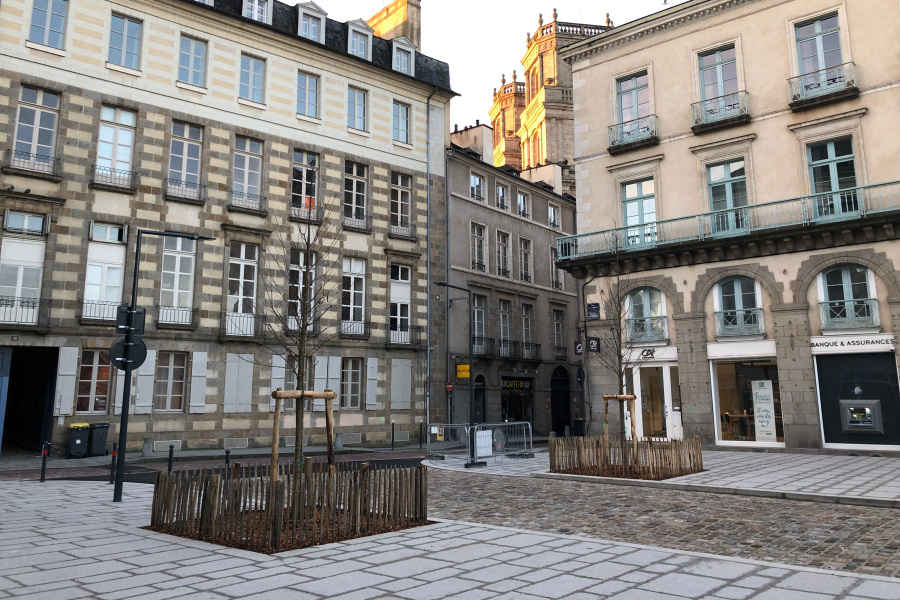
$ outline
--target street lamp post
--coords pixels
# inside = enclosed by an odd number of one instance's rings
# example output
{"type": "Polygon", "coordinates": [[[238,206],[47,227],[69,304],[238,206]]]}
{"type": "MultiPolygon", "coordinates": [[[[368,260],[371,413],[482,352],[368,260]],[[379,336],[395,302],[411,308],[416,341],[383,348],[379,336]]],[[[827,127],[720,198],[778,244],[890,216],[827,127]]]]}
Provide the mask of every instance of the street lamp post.
{"type": "MultiPolygon", "coordinates": [[[[449,284],[445,282],[435,282],[437,286],[459,290],[467,293],[468,322],[469,344],[469,385],[470,407],[469,447],[470,449],[468,459],[465,467],[484,466],[485,462],[477,462],[476,458],[475,419],[475,402],[473,374],[474,334],[472,319],[472,293],[470,289],[449,284]]],[[[449,347],[449,338],[447,341],[449,347]]]]}
{"type": "Polygon", "coordinates": [[[213,240],[213,237],[181,233],[143,230],[139,230],[137,236],[133,282],[131,301],[127,314],[126,323],[124,358],[124,380],[119,439],[113,502],[121,502],[122,498],[128,422],[132,374],[133,370],[132,361],[132,351],[135,345],[134,320],[136,313],[142,239],[143,234],[164,237],[171,237],[189,239],[194,241],[207,240],[213,240]]]}

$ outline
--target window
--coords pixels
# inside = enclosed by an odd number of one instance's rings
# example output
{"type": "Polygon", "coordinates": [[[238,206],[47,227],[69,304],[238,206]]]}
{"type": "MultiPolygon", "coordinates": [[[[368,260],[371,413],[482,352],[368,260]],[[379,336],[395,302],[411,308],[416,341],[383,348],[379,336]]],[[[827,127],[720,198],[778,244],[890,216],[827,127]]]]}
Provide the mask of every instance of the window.
{"type": "Polygon", "coordinates": [[[344,223],[361,227],[366,227],[366,199],[367,165],[347,161],[345,165],[344,200],[344,223]]]}
{"type": "Polygon", "coordinates": [[[124,187],[129,187],[133,186],[131,174],[132,158],[135,134],[136,114],[128,110],[104,105],[101,110],[101,121],[95,179],[101,182],[124,187]]]}
{"type": "Polygon", "coordinates": [[[484,354],[489,350],[488,346],[488,342],[485,337],[485,316],[486,296],[473,294],[472,301],[473,341],[473,350],[474,354],[484,354]]]}
{"type": "Polygon", "coordinates": [[[866,268],[856,265],[844,265],[826,271],[823,276],[825,302],[820,304],[820,311],[822,319],[822,329],[874,328],[879,325],[877,303],[870,285],[869,272],[866,268]]]}
{"type": "Polygon", "coordinates": [[[411,342],[410,335],[410,267],[399,265],[391,265],[390,316],[390,339],[391,343],[409,344],[411,342]]]}
{"type": "Polygon", "coordinates": [[[757,301],[755,280],[747,277],[734,277],[719,283],[720,311],[716,315],[716,332],[717,336],[757,335],[762,333],[761,324],[761,313],[757,301]]]}
{"type": "Polygon", "coordinates": [[[735,48],[731,47],[710,52],[699,56],[702,94],[702,99],[706,101],[736,94],[739,90],[737,74],[735,48]]]}
{"type": "Polygon", "coordinates": [[[520,239],[520,280],[526,282],[531,282],[532,265],[531,262],[532,258],[531,253],[531,241],[526,239],[520,239]]]}
{"type": "Polygon", "coordinates": [[[766,442],[784,442],[782,406],[777,364],[774,359],[757,359],[748,361],[715,363],[715,379],[713,383],[714,403],[718,411],[719,439],[723,441],[766,442]],[[772,418],[765,427],[753,417],[756,410],[756,404],[752,390],[753,382],[765,382],[770,381],[773,407],[772,418]]]}
{"type": "Polygon", "coordinates": [[[485,272],[484,251],[484,227],[473,223],[471,226],[471,241],[472,263],[472,269],[478,271],[485,272]]]}
{"type": "MultiPolygon", "coordinates": [[[[82,318],[87,319],[115,320],[118,306],[122,299],[124,277],[125,245],[110,246],[106,243],[101,243],[94,234],[93,239],[88,245],[88,250],[82,318]]],[[[116,236],[113,226],[98,225],[94,227],[94,233],[104,233],[111,237],[116,236]]]]}
{"type": "Polygon", "coordinates": [[[188,37],[182,36],[180,43],[180,50],[178,76],[179,81],[193,85],[203,87],[205,82],[205,70],[207,43],[188,37]]]}
{"type": "Polygon", "coordinates": [[[395,51],[394,69],[405,74],[410,74],[410,65],[412,56],[409,51],[398,48],[395,51]]]}
{"type": "Polygon", "coordinates": [[[654,182],[653,178],[623,185],[624,207],[625,224],[627,228],[625,242],[626,246],[635,246],[654,243],[656,239],[654,182]]]}
{"type": "Polygon", "coordinates": [[[314,219],[316,204],[316,187],[318,154],[298,150],[294,150],[293,163],[292,194],[292,216],[305,219],[314,219]]]}
{"type": "Polygon", "coordinates": [[[244,16],[247,18],[262,22],[268,22],[267,14],[268,8],[267,0],[244,0],[244,16]]]}
{"type": "Polygon", "coordinates": [[[23,240],[7,237],[3,241],[0,251],[0,297],[0,323],[36,324],[39,316],[40,297],[45,247],[43,240],[23,240]]]}
{"type": "Polygon", "coordinates": [[[246,243],[232,242],[229,253],[228,278],[228,295],[226,309],[226,335],[249,336],[255,335],[255,296],[258,259],[258,246],[246,243]]]}
{"type": "Polygon", "coordinates": [[[559,268],[558,263],[558,251],[556,246],[550,246],[550,253],[551,281],[553,289],[562,290],[564,286],[563,285],[564,278],[562,272],[559,268]]]}
{"type": "Polygon", "coordinates": [[[166,323],[188,324],[192,322],[192,310],[193,280],[195,256],[195,244],[193,240],[181,238],[165,237],[163,242],[164,248],[163,253],[159,316],[159,322],[166,323]]]}
{"type": "Polygon", "coordinates": [[[239,94],[240,98],[252,101],[258,103],[263,103],[263,91],[264,61],[260,59],[245,55],[241,55],[241,64],[239,94]]]}
{"type": "Polygon", "coordinates": [[[45,233],[47,216],[22,213],[7,211],[4,228],[10,232],[28,234],[41,234],[45,233]]]}
{"type": "Polygon", "coordinates": [[[108,413],[109,394],[111,386],[112,369],[108,352],[103,350],[83,350],[81,357],[81,367],[79,371],[78,386],[76,402],[76,413],[108,413]]]}
{"type": "Polygon", "coordinates": [[[497,261],[498,275],[502,277],[510,277],[509,264],[509,234],[507,233],[497,231],[497,261]]]}
{"type": "Polygon", "coordinates": [[[631,123],[650,114],[649,78],[646,72],[617,81],[620,124],[626,124],[623,138],[638,133],[639,129],[638,123],[631,123]]]}
{"type": "Polygon", "coordinates": [[[411,180],[410,176],[397,173],[391,173],[391,181],[390,224],[392,233],[409,237],[412,235],[410,220],[410,214],[411,180]]]}
{"type": "Polygon", "coordinates": [[[483,200],[484,179],[481,175],[471,174],[470,177],[470,197],[479,201],[483,200]]]}
{"type": "Polygon", "coordinates": [[[260,186],[262,155],[262,142],[242,137],[236,137],[235,146],[232,199],[232,203],[239,206],[256,209],[260,208],[260,186]]]}
{"type": "Polygon", "coordinates": [[[351,31],[350,48],[350,54],[363,59],[367,59],[368,49],[368,43],[369,37],[366,35],[355,31],[351,31]]]}
{"type": "Polygon", "coordinates": [[[50,173],[54,172],[55,141],[60,103],[60,95],[28,86],[22,86],[20,100],[14,150],[10,166],[20,168],[50,173]]]}
{"type": "Polygon", "coordinates": [[[363,370],[363,360],[359,358],[346,358],[342,360],[341,385],[341,393],[340,408],[359,409],[362,392],[363,370]]]}
{"type": "Polygon", "coordinates": [[[640,342],[657,341],[665,339],[665,319],[663,315],[662,294],[657,288],[644,287],[629,294],[630,304],[629,318],[627,320],[627,341],[632,342],[640,342]]]}
{"type": "Polygon", "coordinates": [[[561,224],[560,213],[560,209],[557,205],[549,204],[548,207],[548,225],[552,228],[558,229],[561,224]]]}
{"type": "Polygon", "coordinates": [[[554,343],[557,353],[566,350],[565,333],[565,316],[564,311],[555,309],[552,311],[554,343]]]}
{"type": "Polygon", "coordinates": [[[308,274],[305,264],[306,254],[299,249],[291,249],[288,297],[288,306],[289,328],[295,331],[299,329],[299,325],[302,321],[303,305],[303,296],[304,290],[307,295],[306,299],[308,330],[314,331],[316,300],[313,296],[315,288],[315,254],[310,255],[310,268],[308,274]]]}
{"type": "Polygon", "coordinates": [[[499,319],[500,357],[507,357],[512,356],[512,345],[510,342],[510,323],[511,303],[509,300],[499,299],[499,319]]]}
{"type": "Polygon", "coordinates": [[[523,341],[525,353],[525,358],[534,358],[533,354],[529,357],[529,353],[535,350],[529,347],[533,341],[533,339],[534,306],[529,304],[522,304],[522,323],[523,341]]]}
{"type": "Polygon", "coordinates": [[[497,208],[504,211],[508,209],[507,199],[508,195],[508,190],[505,186],[497,185],[496,188],[496,198],[497,208]]]}
{"type": "Polygon", "coordinates": [[[35,0],[32,12],[29,41],[59,49],[63,49],[67,11],[67,0],[35,0]]]}
{"type": "Polygon", "coordinates": [[[715,212],[712,216],[712,224],[715,232],[725,232],[743,228],[748,225],[747,200],[747,190],[745,164],[743,160],[731,162],[708,167],[708,180],[711,210],[715,212]]]}
{"type": "Polygon", "coordinates": [[[302,15],[301,36],[315,41],[319,41],[319,31],[321,24],[321,19],[308,15],[304,14],[302,15]]]}
{"type": "Polygon", "coordinates": [[[859,200],[856,188],[857,184],[855,169],[853,143],[851,138],[843,138],[837,140],[808,145],[808,157],[810,168],[810,175],[818,217],[838,216],[847,213],[856,213],[859,209],[859,200]]]}
{"type": "Polygon", "coordinates": [[[840,66],[843,62],[840,35],[838,15],[834,14],[800,25],[796,26],[796,33],[798,56],[801,75],[813,77],[803,77],[804,88],[823,87],[836,83],[833,78],[840,70],[834,68],[840,66]],[[833,71],[829,76],[828,70],[833,71]]]}
{"type": "Polygon", "coordinates": [[[350,88],[348,90],[348,127],[362,131],[366,131],[366,92],[350,88]]]}
{"type": "Polygon", "coordinates": [[[342,332],[347,333],[364,333],[359,327],[363,322],[365,311],[364,305],[365,297],[365,263],[362,259],[344,258],[343,264],[342,313],[341,319],[345,322],[342,332]]]}
{"type": "Polygon", "coordinates": [[[193,125],[174,121],[173,126],[170,155],[169,176],[166,190],[168,194],[187,198],[200,199],[201,133],[201,128],[193,125]]]}
{"type": "Polygon", "coordinates": [[[183,411],[186,383],[188,355],[182,352],[159,352],[158,356],[156,374],[154,410],[159,412],[172,411],[183,411]]]}
{"type": "Polygon", "coordinates": [[[409,144],[409,106],[395,102],[393,105],[393,140],[403,143],[409,144]]]}
{"type": "Polygon", "coordinates": [[[517,195],[517,210],[520,217],[528,218],[529,214],[529,195],[519,192],[517,195]]]}
{"type": "Polygon", "coordinates": [[[126,226],[118,225],[91,223],[91,234],[90,239],[94,241],[105,242],[124,243],[126,236],[126,226]]]}
{"type": "Polygon", "coordinates": [[[311,118],[318,118],[318,96],[319,78],[315,76],[299,73],[298,76],[297,101],[297,114],[304,115],[311,118]]]}
{"type": "Polygon", "coordinates": [[[108,59],[109,63],[138,71],[140,66],[141,22],[132,19],[112,14],[110,42],[108,59]]]}

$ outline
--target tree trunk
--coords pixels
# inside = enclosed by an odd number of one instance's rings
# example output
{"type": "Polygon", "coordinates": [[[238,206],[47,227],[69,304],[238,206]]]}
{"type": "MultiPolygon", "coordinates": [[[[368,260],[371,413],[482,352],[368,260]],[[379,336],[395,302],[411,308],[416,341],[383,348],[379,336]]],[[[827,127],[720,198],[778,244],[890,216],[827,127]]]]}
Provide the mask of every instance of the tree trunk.
{"type": "MultiPolygon", "coordinates": [[[[308,325],[310,309],[310,300],[308,288],[310,265],[310,254],[307,250],[304,260],[304,269],[302,273],[303,282],[300,301],[301,309],[300,340],[296,355],[299,365],[295,365],[297,376],[297,385],[299,389],[306,390],[306,378],[308,331],[308,325]]],[[[294,400],[300,404],[295,411],[296,418],[295,429],[295,444],[293,462],[293,470],[294,476],[292,492],[293,496],[294,518],[298,517],[298,507],[301,490],[300,468],[303,461],[303,442],[305,407],[306,400],[302,398],[294,400]]]]}

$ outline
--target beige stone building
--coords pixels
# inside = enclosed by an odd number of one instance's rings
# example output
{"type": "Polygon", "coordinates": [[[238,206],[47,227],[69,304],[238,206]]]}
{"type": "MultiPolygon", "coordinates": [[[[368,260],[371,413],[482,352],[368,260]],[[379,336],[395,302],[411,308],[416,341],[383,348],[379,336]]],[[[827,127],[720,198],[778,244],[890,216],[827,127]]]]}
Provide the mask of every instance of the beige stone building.
{"type": "MultiPolygon", "coordinates": [[[[381,445],[390,443],[391,422],[396,423],[399,441],[416,441],[430,392],[426,377],[428,199],[432,200],[432,223],[442,224],[450,84],[448,65],[419,53],[417,33],[376,35],[366,21],[336,22],[313,1],[290,5],[273,0],[158,0],[114,3],[103,0],[4,0],[0,6],[0,200],[5,211],[0,248],[0,419],[3,442],[35,447],[48,438],[61,445],[71,423],[111,423],[110,445],[116,436],[123,377],[110,364],[117,305],[130,301],[138,229],[210,236],[212,241],[143,236],[137,305],[145,307],[147,359],[135,375],[128,448],[139,449],[148,438],[158,448],[243,448],[271,444],[271,388],[296,386],[279,335],[299,327],[300,230],[320,231],[312,286],[330,290],[310,326],[317,350],[309,365],[308,386],[340,390],[336,419],[344,444],[381,445]]],[[[323,442],[323,409],[317,402],[306,415],[307,444],[323,442]]],[[[292,445],[297,413],[288,405],[283,424],[286,444],[292,445]]],[[[443,250],[442,225],[429,241],[443,250]]],[[[443,269],[439,251],[431,268],[443,269]]],[[[443,374],[435,384],[443,400],[443,374]]],[[[439,308],[430,320],[443,323],[439,308]]]]}
{"type": "Polygon", "coordinates": [[[515,70],[512,83],[507,84],[504,74],[499,91],[494,89],[493,102],[489,112],[494,133],[494,147],[493,158],[495,166],[510,165],[521,171],[528,179],[546,181],[565,194],[575,195],[574,169],[571,162],[574,157],[573,133],[572,80],[570,65],[560,59],[560,48],[608,30],[611,24],[602,26],[560,22],[555,8],[552,22],[545,24],[541,14],[538,19],[538,27],[533,34],[527,33],[526,52],[521,62],[525,81],[518,82],[515,70]],[[550,164],[560,166],[560,173],[553,180],[553,173],[529,176],[526,171],[550,164]]]}
{"type": "MultiPolygon", "coordinates": [[[[700,435],[706,444],[727,447],[863,452],[900,450],[900,419],[895,334],[900,326],[900,244],[896,239],[900,208],[900,172],[896,163],[900,65],[895,32],[900,30],[900,7],[894,0],[874,0],[865,3],[824,0],[693,0],[566,47],[560,54],[572,69],[579,236],[560,240],[561,263],[586,285],[586,303],[598,303],[608,277],[619,272],[628,286],[627,340],[644,358],[628,374],[625,385],[639,395],[637,433],[644,436],[700,435]]],[[[616,383],[593,367],[594,423],[603,417],[599,393],[613,389],[616,383]]]]}

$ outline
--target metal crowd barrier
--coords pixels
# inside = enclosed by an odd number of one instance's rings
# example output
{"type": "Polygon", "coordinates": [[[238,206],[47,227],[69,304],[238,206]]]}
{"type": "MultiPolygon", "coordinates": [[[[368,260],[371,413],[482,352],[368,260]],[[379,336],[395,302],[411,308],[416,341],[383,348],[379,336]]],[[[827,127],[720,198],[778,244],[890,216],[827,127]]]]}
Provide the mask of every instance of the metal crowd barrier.
{"type": "MultiPolygon", "coordinates": [[[[490,458],[501,459],[505,457],[518,458],[530,458],[534,456],[531,424],[527,422],[507,422],[503,423],[481,423],[475,425],[476,459],[490,458]]],[[[440,456],[446,459],[468,459],[470,448],[470,426],[463,424],[431,424],[428,429],[427,452],[429,456],[440,456]]]]}

